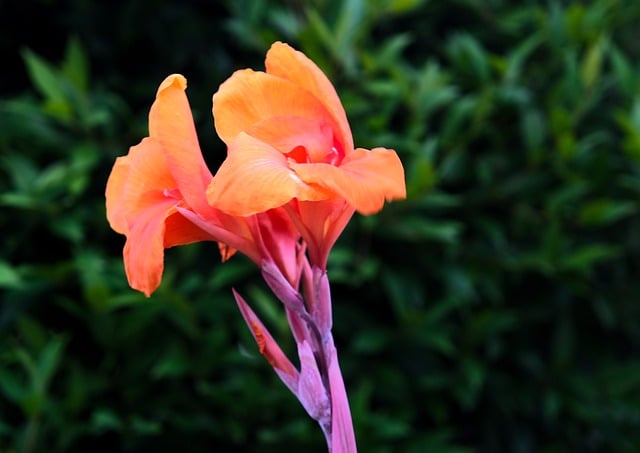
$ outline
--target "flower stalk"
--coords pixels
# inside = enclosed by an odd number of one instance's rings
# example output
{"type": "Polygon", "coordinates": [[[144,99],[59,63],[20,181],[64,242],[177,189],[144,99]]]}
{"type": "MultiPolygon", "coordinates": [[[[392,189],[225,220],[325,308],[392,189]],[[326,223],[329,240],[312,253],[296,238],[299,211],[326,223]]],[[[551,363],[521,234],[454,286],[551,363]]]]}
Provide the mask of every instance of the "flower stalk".
{"type": "Polygon", "coordinates": [[[318,422],[326,439],[329,453],[349,453],[357,451],[354,430],[346,391],[331,330],[331,300],[328,276],[325,271],[317,267],[311,267],[306,259],[301,264],[302,279],[304,283],[304,295],[291,285],[272,263],[264,263],[262,267],[263,276],[274,294],[283,304],[287,311],[289,324],[297,345],[300,366],[300,370],[293,371],[291,362],[285,357],[281,349],[256,315],[238,293],[234,291],[234,296],[245,321],[258,345],[261,353],[271,365],[283,382],[299,400],[311,418],[318,422]]]}

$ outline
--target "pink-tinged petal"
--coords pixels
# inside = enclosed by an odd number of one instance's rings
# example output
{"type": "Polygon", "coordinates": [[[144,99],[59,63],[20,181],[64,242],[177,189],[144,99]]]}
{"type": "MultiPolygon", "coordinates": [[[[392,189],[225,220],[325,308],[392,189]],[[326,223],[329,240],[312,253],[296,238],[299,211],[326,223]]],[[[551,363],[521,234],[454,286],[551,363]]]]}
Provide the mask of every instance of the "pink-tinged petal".
{"type": "Polygon", "coordinates": [[[406,198],[406,192],[403,167],[395,151],[383,148],[375,148],[370,151],[363,149],[357,149],[347,155],[339,167],[321,163],[315,164],[301,164],[290,162],[289,165],[301,180],[310,185],[316,185],[324,188],[345,199],[359,212],[366,215],[378,212],[386,201],[406,198]]]}
{"type": "Polygon", "coordinates": [[[255,215],[254,230],[256,233],[254,236],[256,242],[260,244],[264,256],[269,256],[280,270],[291,285],[295,286],[299,276],[298,262],[299,240],[300,236],[288,215],[284,209],[280,208],[260,213],[255,215]]]}
{"type": "Polygon", "coordinates": [[[293,393],[297,395],[299,373],[272,337],[261,321],[244,300],[234,289],[233,294],[240,311],[255,340],[258,345],[260,352],[274,369],[282,381],[289,389],[293,393]]]}
{"type": "Polygon", "coordinates": [[[327,259],[331,249],[355,212],[351,204],[341,197],[335,196],[326,200],[316,201],[297,201],[294,209],[290,208],[290,215],[296,224],[308,246],[309,257],[312,264],[322,269],[326,269],[327,259]]]}
{"type": "Polygon", "coordinates": [[[181,215],[194,225],[205,231],[218,242],[219,249],[224,262],[228,259],[238,250],[244,254],[257,264],[261,262],[262,257],[256,245],[252,239],[244,218],[227,216],[222,213],[217,212],[218,216],[217,221],[212,221],[209,219],[205,219],[189,209],[178,206],[176,209],[181,215]]]}
{"type": "Polygon", "coordinates": [[[207,197],[210,205],[231,215],[244,216],[251,215],[279,207],[296,197],[311,199],[325,196],[324,192],[302,183],[288,167],[287,158],[273,147],[242,132],[230,146],[228,156],[221,166],[207,189],[207,197]]]}
{"type": "MultiPolygon", "coordinates": [[[[334,117],[328,112],[323,103],[309,92],[285,79],[261,72],[246,69],[237,71],[226,81],[221,85],[217,93],[213,97],[213,112],[216,130],[221,139],[229,146],[241,132],[246,132],[255,125],[271,118],[296,117],[329,125],[332,130],[340,130],[334,117]]],[[[277,122],[272,122],[272,126],[278,128],[277,122]]]]}
{"type": "Polygon", "coordinates": [[[323,103],[336,122],[341,136],[341,141],[347,153],[354,148],[350,127],[343,107],[333,85],[316,64],[300,51],[295,50],[285,43],[275,42],[267,53],[265,65],[267,73],[286,79],[309,92],[323,103]]]}
{"type": "Polygon", "coordinates": [[[190,107],[185,91],[187,83],[183,76],[175,74],[164,79],[157,92],[156,99],[149,112],[149,128],[150,136],[161,142],[165,149],[167,165],[176,182],[179,189],[186,202],[196,211],[206,212],[208,206],[204,192],[212,176],[205,163],[201,153],[190,107]]]}

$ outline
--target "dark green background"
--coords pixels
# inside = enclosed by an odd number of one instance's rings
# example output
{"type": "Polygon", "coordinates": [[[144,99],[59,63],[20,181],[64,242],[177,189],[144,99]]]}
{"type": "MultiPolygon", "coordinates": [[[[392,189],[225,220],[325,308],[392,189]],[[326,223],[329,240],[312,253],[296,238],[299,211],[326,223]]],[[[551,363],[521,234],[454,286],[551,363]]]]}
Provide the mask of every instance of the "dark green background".
{"type": "Polygon", "coordinates": [[[332,253],[329,268],[333,288],[335,332],[361,452],[640,452],[640,2],[624,0],[560,1],[453,0],[184,1],[142,0],[125,2],[0,0],[0,289],[0,452],[324,451],[322,434],[258,353],[232,299],[231,287],[237,288],[258,311],[287,352],[294,351],[284,315],[248,260],[240,256],[221,266],[215,243],[205,243],[169,250],[163,284],[149,301],[127,287],[120,256],[124,238],[109,230],[104,211],[104,186],[113,161],[146,134],[148,108],[163,77],[176,71],[185,75],[204,155],[214,171],[226,152],[213,130],[210,97],[235,68],[262,68],[265,51],[274,40],[283,40],[304,51],[325,70],[341,95],[358,146],[396,148],[406,168],[409,200],[388,205],[380,214],[366,218],[356,216],[332,253]]]}

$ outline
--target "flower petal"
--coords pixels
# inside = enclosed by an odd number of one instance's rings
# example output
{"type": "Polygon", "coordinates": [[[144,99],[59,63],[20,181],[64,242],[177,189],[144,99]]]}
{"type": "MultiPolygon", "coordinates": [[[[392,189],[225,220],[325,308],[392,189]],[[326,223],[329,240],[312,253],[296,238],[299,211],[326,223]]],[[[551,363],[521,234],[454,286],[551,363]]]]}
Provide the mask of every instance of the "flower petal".
{"type": "Polygon", "coordinates": [[[265,65],[267,73],[286,79],[309,92],[324,103],[325,107],[335,120],[341,135],[341,140],[346,152],[352,151],[354,145],[348,121],[343,107],[333,85],[317,65],[304,54],[281,42],[275,42],[267,53],[265,65]]]}
{"type": "Polygon", "coordinates": [[[282,206],[294,198],[300,196],[306,199],[322,198],[326,196],[324,191],[316,189],[301,182],[289,168],[286,157],[273,147],[246,134],[240,133],[230,146],[228,156],[219,169],[207,190],[207,195],[210,205],[231,215],[244,216],[252,215],[282,206]]]}
{"type": "Polygon", "coordinates": [[[290,217],[300,232],[307,245],[310,263],[322,269],[326,269],[328,254],[343,230],[354,213],[354,208],[343,197],[336,196],[320,201],[299,201],[289,208],[290,217]]]}
{"type": "Polygon", "coordinates": [[[271,258],[283,274],[286,279],[295,287],[300,273],[298,265],[299,241],[300,236],[286,211],[282,208],[274,209],[255,215],[254,231],[257,232],[255,240],[260,243],[263,253],[271,258]]]}
{"type": "MultiPolygon", "coordinates": [[[[285,79],[261,72],[246,69],[237,71],[226,81],[221,85],[218,91],[213,97],[213,109],[216,131],[223,141],[228,145],[242,132],[246,132],[256,124],[274,117],[297,117],[328,125],[331,130],[340,130],[338,123],[328,111],[320,100],[304,89],[285,79]]],[[[271,122],[271,127],[278,127],[278,122],[271,122]]],[[[336,138],[341,141],[341,136],[336,138]]],[[[346,144],[341,142],[342,147],[346,144]]]]}
{"type": "Polygon", "coordinates": [[[167,164],[185,201],[196,211],[205,212],[208,208],[204,192],[212,177],[211,173],[208,169],[201,153],[190,107],[185,91],[187,85],[186,80],[182,75],[176,74],[167,77],[161,84],[149,114],[149,128],[150,136],[160,141],[165,148],[167,164]]]}
{"type": "Polygon", "coordinates": [[[269,118],[255,124],[246,131],[246,133],[274,147],[284,154],[289,153],[299,147],[303,147],[307,155],[312,161],[321,162],[330,151],[333,145],[333,132],[328,124],[323,124],[314,119],[289,116],[278,116],[269,118]]]}
{"type": "Polygon", "coordinates": [[[163,272],[164,260],[164,243],[165,221],[175,208],[175,200],[164,198],[155,193],[144,197],[145,207],[137,212],[135,222],[130,224],[130,231],[125,245],[123,254],[126,274],[131,287],[142,292],[148,297],[159,286],[163,272]]]}
{"type": "Polygon", "coordinates": [[[145,138],[138,145],[131,147],[128,155],[117,159],[107,182],[106,197],[107,217],[113,229],[121,234],[129,234],[129,219],[134,218],[138,212],[145,208],[143,194],[154,191],[161,192],[167,189],[175,188],[176,183],[168,169],[164,157],[164,149],[158,141],[150,138],[145,138]]]}
{"type": "MultiPolygon", "coordinates": [[[[202,241],[215,241],[219,239],[208,232],[200,228],[190,220],[186,218],[178,211],[168,216],[165,221],[165,231],[163,244],[165,248],[170,248],[176,246],[189,244],[202,241]]],[[[220,245],[225,246],[221,242],[220,245]]]]}
{"type": "Polygon", "coordinates": [[[128,234],[128,225],[126,219],[126,207],[122,201],[125,196],[126,185],[129,172],[129,158],[125,156],[117,158],[107,181],[105,193],[107,219],[112,229],[117,232],[123,234],[128,234]]]}
{"type": "Polygon", "coordinates": [[[359,148],[348,154],[345,159],[339,167],[321,163],[315,164],[301,164],[290,162],[289,165],[301,180],[310,185],[316,185],[324,188],[344,198],[359,212],[366,215],[378,212],[382,207],[385,200],[402,199],[406,197],[403,167],[395,151],[383,148],[375,148],[370,151],[359,148]]]}
{"type": "Polygon", "coordinates": [[[170,192],[175,189],[176,183],[167,166],[164,147],[157,139],[145,138],[140,144],[131,147],[128,155],[117,159],[107,183],[106,194],[107,217],[113,229],[127,236],[124,252],[125,269],[130,286],[150,296],[160,283],[163,270],[164,248],[185,244],[202,240],[211,240],[213,237],[190,222],[176,211],[176,205],[183,203],[181,199],[170,196],[170,192]]]}
{"type": "Polygon", "coordinates": [[[176,211],[176,201],[165,197],[158,193],[151,192],[143,196],[145,207],[137,213],[130,225],[130,231],[123,251],[126,274],[131,287],[142,292],[148,297],[160,285],[164,264],[164,249],[179,245],[183,245],[204,240],[214,240],[216,239],[190,222],[176,211]]]}

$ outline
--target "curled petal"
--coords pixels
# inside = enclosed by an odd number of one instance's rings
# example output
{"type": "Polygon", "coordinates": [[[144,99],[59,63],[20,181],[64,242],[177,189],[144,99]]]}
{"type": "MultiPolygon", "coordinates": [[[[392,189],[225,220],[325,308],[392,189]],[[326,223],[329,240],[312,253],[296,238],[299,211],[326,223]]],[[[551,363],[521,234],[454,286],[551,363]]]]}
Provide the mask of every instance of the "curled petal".
{"type": "Polygon", "coordinates": [[[164,147],[167,164],[186,202],[197,211],[204,212],[208,208],[204,192],[212,176],[205,163],[201,153],[190,107],[185,91],[187,85],[186,80],[183,76],[175,74],[167,77],[160,86],[149,114],[149,128],[150,136],[158,140],[164,147]]]}
{"type": "Polygon", "coordinates": [[[309,92],[324,103],[325,107],[335,120],[340,132],[341,141],[346,151],[353,149],[353,143],[352,136],[345,112],[333,85],[317,65],[304,54],[281,42],[275,42],[267,53],[265,65],[267,73],[286,79],[309,92]]]}
{"type": "Polygon", "coordinates": [[[290,162],[290,166],[301,180],[310,185],[316,185],[324,188],[343,198],[359,212],[366,215],[378,212],[382,207],[385,200],[402,199],[406,197],[403,167],[395,151],[383,148],[375,148],[370,151],[359,148],[348,154],[339,167],[321,163],[313,164],[301,164],[290,162]]]}
{"type": "Polygon", "coordinates": [[[327,197],[324,191],[302,183],[289,168],[287,158],[273,147],[242,132],[230,146],[228,156],[219,169],[207,190],[208,201],[214,207],[232,215],[245,216],[251,215],[282,206],[295,197],[301,197],[305,199],[315,199],[327,197]]]}

